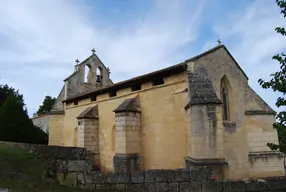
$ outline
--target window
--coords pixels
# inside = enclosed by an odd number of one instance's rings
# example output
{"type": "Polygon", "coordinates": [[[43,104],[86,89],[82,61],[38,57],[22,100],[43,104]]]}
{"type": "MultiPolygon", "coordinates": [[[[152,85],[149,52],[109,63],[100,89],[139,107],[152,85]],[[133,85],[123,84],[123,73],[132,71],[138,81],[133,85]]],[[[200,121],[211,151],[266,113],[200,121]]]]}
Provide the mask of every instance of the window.
{"type": "Polygon", "coordinates": [[[152,81],[152,85],[155,86],[164,84],[164,79],[162,78],[157,78],[152,81]]]}
{"type": "Polygon", "coordinates": [[[78,100],[75,100],[74,103],[74,105],[78,105],[78,100]]]}
{"type": "Polygon", "coordinates": [[[131,90],[132,92],[135,91],[141,90],[141,84],[136,84],[131,86],[131,90]]]}
{"type": "Polygon", "coordinates": [[[223,103],[222,110],[223,120],[230,120],[229,109],[229,97],[227,87],[224,81],[222,81],[221,86],[221,98],[223,103]]]}
{"type": "Polygon", "coordinates": [[[116,90],[109,92],[109,97],[115,97],[116,95],[116,90]]]}
{"type": "Polygon", "coordinates": [[[91,102],[98,100],[97,99],[97,95],[92,95],[91,98],[91,102]]]}
{"type": "Polygon", "coordinates": [[[90,65],[86,64],[88,65],[85,65],[84,76],[84,82],[86,83],[90,83],[89,80],[90,70],[91,72],[90,68],[91,70],[90,65]]]}

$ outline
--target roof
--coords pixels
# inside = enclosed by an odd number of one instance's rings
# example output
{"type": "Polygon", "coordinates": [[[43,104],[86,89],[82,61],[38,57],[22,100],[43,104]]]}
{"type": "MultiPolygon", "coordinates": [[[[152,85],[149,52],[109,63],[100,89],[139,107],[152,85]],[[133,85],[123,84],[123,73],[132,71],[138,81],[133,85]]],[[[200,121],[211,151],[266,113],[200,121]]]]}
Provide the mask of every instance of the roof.
{"type": "Polygon", "coordinates": [[[120,112],[140,112],[140,110],[136,100],[136,97],[134,98],[127,99],[120,104],[113,112],[117,113],[120,112]]]}
{"type": "Polygon", "coordinates": [[[112,90],[115,90],[129,87],[132,84],[147,82],[159,76],[164,77],[171,75],[172,75],[186,71],[187,67],[187,62],[194,61],[221,48],[223,48],[226,52],[231,58],[238,67],[240,71],[244,74],[244,75],[248,80],[248,78],[244,72],[230,53],[224,45],[219,45],[200,54],[184,61],[178,64],[159,70],[139,76],[123,81],[110,85],[105,86],[100,88],[92,89],[86,92],[80,93],[70,97],[63,101],[64,102],[73,101],[71,100],[84,98],[93,94],[100,94],[108,92],[112,90]]]}
{"type": "Polygon", "coordinates": [[[64,102],[70,101],[74,99],[80,98],[93,94],[99,94],[107,92],[113,89],[118,89],[125,88],[130,86],[130,84],[142,83],[145,82],[150,81],[150,79],[158,77],[158,75],[165,76],[166,76],[182,72],[186,70],[187,69],[187,65],[184,63],[179,63],[179,64],[166,68],[156,71],[143,75],[139,76],[123,81],[109,85],[105,86],[101,88],[92,89],[86,92],[74,95],[75,96],[70,97],[63,101],[64,102]]]}
{"type": "Polygon", "coordinates": [[[65,114],[64,110],[57,110],[55,111],[51,111],[47,114],[52,115],[61,115],[65,114]]]}
{"type": "Polygon", "coordinates": [[[78,117],[77,115],[77,119],[94,119],[98,118],[98,107],[97,105],[93,107],[89,107],[84,110],[78,117]]]}
{"type": "Polygon", "coordinates": [[[31,120],[44,117],[50,115],[48,114],[41,114],[35,117],[32,117],[31,120]]]}
{"type": "Polygon", "coordinates": [[[202,53],[198,55],[186,60],[185,62],[194,61],[204,56],[217,50],[221,48],[223,48],[230,57],[234,62],[237,66],[238,68],[243,74],[247,79],[247,80],[249,79],[245,73],[234,58],[228,50],[224,45],[219,45],[202,53]]]}

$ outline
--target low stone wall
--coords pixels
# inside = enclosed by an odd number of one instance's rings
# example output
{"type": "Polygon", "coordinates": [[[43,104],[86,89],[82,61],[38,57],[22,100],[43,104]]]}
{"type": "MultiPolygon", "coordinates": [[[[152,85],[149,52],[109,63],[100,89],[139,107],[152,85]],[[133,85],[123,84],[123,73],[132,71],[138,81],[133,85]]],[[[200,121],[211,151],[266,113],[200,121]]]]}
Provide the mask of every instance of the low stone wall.
{"type": "Polygon", "coordinates": [[[195,170],[189,171],[181,169],[176,170],[152,170],[128,173],[125,172],[121,173],[114,173],[104,176],[97,172],[91,172],[87,174],[83,172],[66,173],[66,180],[62,180],[63,184],[73,185],[71,186],[92,190],[109,190],[111,191],[115,189],[128,192],[170,192],[269,192],[282,192],[286,191],[286,177],[266,178],[258,180],[225,181],[213,181],[208,178],[207,172],[195,170]]]}
{"type": "Polygon", "coordinates": [[[56,159],[71,160],[85,160],[90,158],[88,151],[84,148],[74,147],[51,146],[52,145],[42,145],[26,143],[18,143],[10,142],[0,141],[2,143],[12,146],[16,147],[39,154],[52,158],[56,159]]]}
{"type": "Polygon", "coordinates": [[[107,175],[103,175],[99,172],[92,169],[92,162],[86,149],[74,147],[65,147],[40,145],[20,143],[2,142],[12,146],[20,147],[20,148],[47,156],[53,158],[52,166],[48,168],[47,173],[52,172],[51,176],[56,177],[60,184],[67,186],[94,190],[105,189],[108,191],[115,189],[123,191],[145,192],[163,192],[167,191],[172,192],[286,192],[286,177],[264,178],[257,180],[224,181],[216,181],[212,180],[210,172],[206,169],[194,170],[179,169],[173,170],[149,170],[133,172],[123,172],[111,173],[107,175]]]}

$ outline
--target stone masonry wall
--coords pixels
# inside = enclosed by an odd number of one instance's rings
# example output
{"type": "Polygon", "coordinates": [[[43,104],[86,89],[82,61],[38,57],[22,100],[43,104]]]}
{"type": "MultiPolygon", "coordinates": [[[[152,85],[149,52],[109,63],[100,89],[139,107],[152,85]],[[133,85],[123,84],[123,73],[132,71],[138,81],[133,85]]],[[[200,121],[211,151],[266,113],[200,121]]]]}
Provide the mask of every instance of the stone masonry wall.
{"type": "Polygon", "coordinates": [[[46,156],[52,158],[56,159],[69,160],[85,160],[89,158],[89,155],[86,149],[85,148],[71,147],[54,146],[48,145],[42,145],[26,143],[20,143],[8,142],[0,141],[0,142],[5,144],[23,149],[29,151],[46,156]]]}
{"type": "Polygon", "coordinates": [[[252,192],[281,192],[286,191],[286,177],[282,177],[262,178],[257,180],[221,181],[215,181],[213,177],[209,174],[209,170],[204,169],[196,170],[174,169],[176,170],[149,170],[134,172],[129,172],[113,173],[106,175],[102,175],[100,172],[92,171],[92,166],[91,161],[88,161],[89,157],[86,149],[73,147],[64,147],[41,145],[21,143],[1,142],[6,144],[35,152],[55,158],[55,169],[58,181],[63,185],[77,188],[81,188],[93,190],[104,190],[109,191],[115,189],[119,191],[150,192],[163,192],[167,191],[172,192],[252,192]]]}

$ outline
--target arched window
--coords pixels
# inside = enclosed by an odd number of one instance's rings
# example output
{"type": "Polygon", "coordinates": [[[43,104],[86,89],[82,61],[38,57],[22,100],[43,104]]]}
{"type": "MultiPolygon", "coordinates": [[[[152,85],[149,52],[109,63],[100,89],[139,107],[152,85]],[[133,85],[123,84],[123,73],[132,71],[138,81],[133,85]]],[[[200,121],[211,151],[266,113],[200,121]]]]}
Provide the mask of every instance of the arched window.
{"type": "Polygon", "coordinates": [[[99,68],[96,68],[96,81],[97,83],[101,83],[103,78],[102,72],[102,68],[101,67],[97,67],[99,68]]]}
{"type": "Polygon", "coordinates": [[[90,70],[90,66],[86,65],[85,66],[84,78],[84,82],[87,83],[88,83],[88,81],[90,70]]]}
{"type": "Polygon", "coordinates": [[[228,90],[226,84],[224,80],[222,80],[221,83],[221,99],[223,103],[222,111],[223,119],[224,120],[230,120],[229,105],[229,97],[228,90]]]}

